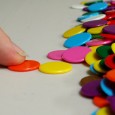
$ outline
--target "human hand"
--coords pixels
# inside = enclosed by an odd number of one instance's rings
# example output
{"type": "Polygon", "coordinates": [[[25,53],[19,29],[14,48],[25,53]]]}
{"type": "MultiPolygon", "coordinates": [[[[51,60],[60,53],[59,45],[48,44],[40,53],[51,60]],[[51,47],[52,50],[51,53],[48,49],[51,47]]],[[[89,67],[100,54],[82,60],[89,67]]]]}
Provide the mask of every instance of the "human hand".
{"type": "Polygon", "coordinates": [[[0,65],[8,66],[11,65],[16,65],[21,63],[25,60],[26,56],[25,52],[22,50],[12,42],[5,32],[0,28],[0,65]]]}

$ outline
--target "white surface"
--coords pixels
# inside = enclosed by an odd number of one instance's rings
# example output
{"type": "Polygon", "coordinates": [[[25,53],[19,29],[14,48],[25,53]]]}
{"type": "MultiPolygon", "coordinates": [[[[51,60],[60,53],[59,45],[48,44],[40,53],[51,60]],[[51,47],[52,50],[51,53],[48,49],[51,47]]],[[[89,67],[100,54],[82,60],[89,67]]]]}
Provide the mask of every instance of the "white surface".
{"type": "MultiPolygon", "coordinates": [[[[89,75],[87,72],[89,69],[88,67],[82,64],[73,64],[73,70],[70,72],[64,74],[56,75],[45,74],[40,72],[37,70],[23,73],[13,72],[6,69],[0,69],[0,115],[89,115],[97,108],[92,104],[92,100],[83,98],[79,94],[80,88],[79,82],[82,77],[89,75]]],[[[13,41],[26,51],[29,56],[28,59],[32,59],[37,60],[42,63],[49,61],[53,61],[46,57],[47,53],[53,50],[60,49],[67,49],[63,47],[63,42],[66,40],[62,36],[63,32],[74,26],[78,24],[75,20],[79,16],[83,13],[81,10],[71,9],[71,5],[76,4],[82,1],[70,0],[0,0],[0,23],[5,32],[10,36],[13,41]]]]}

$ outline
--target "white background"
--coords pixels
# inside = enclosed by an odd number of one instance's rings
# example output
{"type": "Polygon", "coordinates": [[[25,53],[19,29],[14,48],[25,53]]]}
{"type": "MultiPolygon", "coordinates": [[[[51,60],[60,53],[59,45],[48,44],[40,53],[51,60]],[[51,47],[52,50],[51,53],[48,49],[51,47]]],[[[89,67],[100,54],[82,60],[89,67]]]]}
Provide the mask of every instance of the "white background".
{"type": "MultiPolygon", "coordinates": [[[[81,88],[79,84],[80,79],[88,75],[89,67],[83,64],[72,64],[73,70],[70,72],[63,74],[54,75],[41,73],[37,70],[29,72],[15,72],[5,69],[1,68],[0,71],[0,115],[89,115],[98,108],[93,105],[92,100],[80,96],[79,92],[81,88]]],[[[71,9],[71,5],[75,5],[80,3],[80,0],[0,0],[0,25],[4,30],[16,44],[20,46],[29,56],[27,59],[33,59],[39,61],[41,64],[49,61],[53,61],[46,57],[47,53],[53,50],[64,49],[63,43],[66,39],[62,37],[63,33],[67,30],[74,26],[79,25],[75,20],[84,13],[81,10],[71,9]]]]}

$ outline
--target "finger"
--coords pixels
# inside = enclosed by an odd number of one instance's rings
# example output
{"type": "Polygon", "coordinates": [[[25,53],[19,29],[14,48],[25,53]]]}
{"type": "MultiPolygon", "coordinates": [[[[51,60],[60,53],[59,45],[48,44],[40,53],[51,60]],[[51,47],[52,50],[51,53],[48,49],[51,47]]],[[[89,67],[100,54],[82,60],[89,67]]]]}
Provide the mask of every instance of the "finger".
{"type": "Polygon", "coordinates": [[[16,65],[21,63],[25,60],[26,56],[24,51],[14,44],[7,35],[1,28],[0,30],[0,65],[8,66],[11,65],[16,65]]]}

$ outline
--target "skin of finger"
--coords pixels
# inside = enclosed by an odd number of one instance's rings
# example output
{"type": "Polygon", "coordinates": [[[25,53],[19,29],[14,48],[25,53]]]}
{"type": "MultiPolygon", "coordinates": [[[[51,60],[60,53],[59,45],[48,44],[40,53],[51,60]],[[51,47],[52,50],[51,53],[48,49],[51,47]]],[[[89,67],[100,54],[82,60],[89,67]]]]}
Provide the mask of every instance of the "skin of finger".
{"type": "Polygon", "coordinates": [[[25,59],[27,57],[19,55],[12,46],[12,44],[10,43],[6,43],[8,44],[2,45],[4,44],[0,45],[0,64],[6,66],[12,65],[16,65],[22,63],[25,59]]]}
{"type": "Polygon", "coordinates": [[[14,46],[12,42],[9,37],[8,37],[6,33],[4,33],[4,32],[0,27],[0,65],[8,66],[11,65],[16,65],[22,63],[25,59],[27,57],[23,56],[19,55],[19,54],[15,49],[13,46],[14,46]]]}

